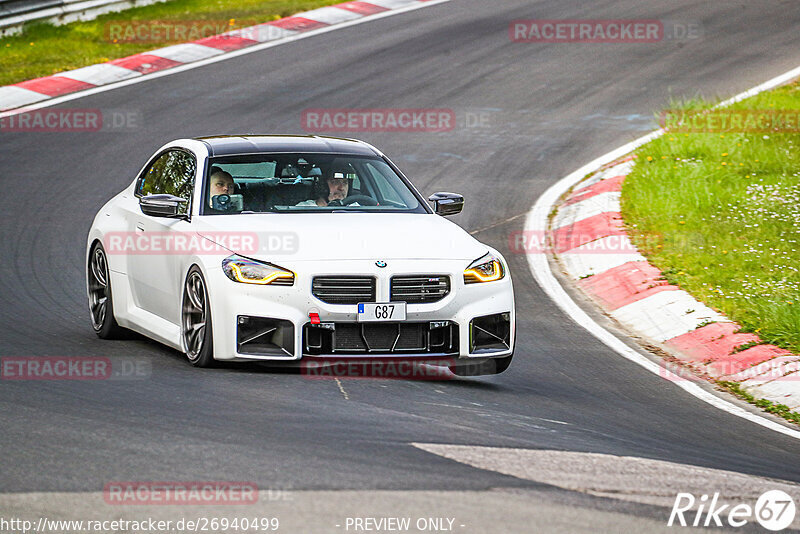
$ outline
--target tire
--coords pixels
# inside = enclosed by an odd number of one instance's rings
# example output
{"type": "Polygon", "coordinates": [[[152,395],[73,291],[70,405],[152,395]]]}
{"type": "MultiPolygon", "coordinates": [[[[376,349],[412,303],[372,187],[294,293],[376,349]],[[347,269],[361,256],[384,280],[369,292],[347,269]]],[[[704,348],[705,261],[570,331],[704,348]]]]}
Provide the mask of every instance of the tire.
{"type": "Polygon", "coordinates": [[[201,271],[197,266],[193,266],[188,273],[184,285],[181,310],[181,331],[183,344],[187,358],[191,364],[197,367],[210,367],[214,365],[213,350],[212,319],[206,284],[201,271]]]}
{"type": "Polygon", "coordinates": [[[92,246],[87,265],[88,304],[93,328],[98,337],[102,339],[118,339],[124,337],[126,332],[115,320],[113,308],[113,302],[107,256],[101,243],[97,242],[92,246]]]}
{"type": "Polygon", "coordinates": [[[506,357],[490,359],[485,360],[479,363],[467,363],[460,365],[456,365],[450,366],[450,370],[454,375],[466,377],[471,376],[493,375],[502,373],[509,367],[513,358],[513,354],[506,357]]]}

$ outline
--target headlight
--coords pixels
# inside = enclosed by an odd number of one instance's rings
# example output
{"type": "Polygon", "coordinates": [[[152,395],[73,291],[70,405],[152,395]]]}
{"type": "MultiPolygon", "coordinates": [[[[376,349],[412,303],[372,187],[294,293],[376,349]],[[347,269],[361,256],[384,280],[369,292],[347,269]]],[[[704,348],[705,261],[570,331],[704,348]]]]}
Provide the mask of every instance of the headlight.
{"type": "Polygon", "coordinates": [[[474,262],[464,271],[464,280],[465,284],[469,284],[495,281],[502,279],[505,275],[502,263],[498,258],[491,254],[487,254],[474,262]]]}
{"type": "Polygon", "coordinates": [[[245,258],[237,255],[233,255],[223,260],[222,264],[223,270],[227,277],[236,282],[261,285],[274,285],[289,286],[293,285],[294,279],[294,273],[278,266],[245,258]]]}

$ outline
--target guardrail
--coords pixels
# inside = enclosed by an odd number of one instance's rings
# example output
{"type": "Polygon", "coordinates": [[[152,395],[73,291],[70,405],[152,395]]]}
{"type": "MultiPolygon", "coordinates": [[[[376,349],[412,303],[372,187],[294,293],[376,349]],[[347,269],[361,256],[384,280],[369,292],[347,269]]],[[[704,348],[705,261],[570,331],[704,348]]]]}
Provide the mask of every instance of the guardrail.
{"type": "Polygon", "coordinates": [[[80,20],[90,20],[102,14],[169,0],[0,0],[0,36],[4,36],[19,33],[25,23],[35,21],[46,21],[57,25],[64,24],[80,20]]]}

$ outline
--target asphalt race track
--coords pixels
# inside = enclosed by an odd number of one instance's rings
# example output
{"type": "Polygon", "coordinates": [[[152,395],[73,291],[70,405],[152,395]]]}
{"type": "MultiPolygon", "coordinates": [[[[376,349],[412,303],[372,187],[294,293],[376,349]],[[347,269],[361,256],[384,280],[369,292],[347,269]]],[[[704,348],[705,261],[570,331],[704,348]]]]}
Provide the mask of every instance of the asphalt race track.
{"type": "MultiPolygon", "coordinates": [[[[613,516],[609,530],[628,521],[665,525],[669,512],[662,508],[570,491],[503,471],[478,468],[416,447],[413,442],[585,452],[630,456],[800,482],[800,442],[713,408],[607,349],[558,310],[534,283],[525,256],[509,250],[509,234],[522,229],[525,213],[550,184],[588,161],[655,128],[652,113],[676,96],[728,97],[800,65],[800,7],[792,0],[747,2],[454,0],[446,3],[333,31],[207,66],[67,102],[58,107],[132,111],[141,119],[137,126],[107,133],[1,133],[0,158],[4,190],[0,198],[0,356],[85,356],[132,357],[152,368],[146,379],[125,381],[3,381],[0,385],[0,502],[35,493],[91,494],[113,480],[242,480],[295,493],[321,491],[324,498],[383,489],[400,503],[414,492],[485,492],[500,488],[512,497],[492,505],[490,513],[526,518],[545,529],[549,506],[565,505],[588,523],[613,516]],[[128,185],[148,156],[169,139],[213,134],[302,133],[301,114],[308,108],[447,108],[455,111],[459,126],[446,133],[348,133],[382,148],[425,194],[451,190],[466,195],[466,211],[453,220],[509,258],[516,289],[518,338],[514,364],[499,376],[436,382],[389,380],[310,380],[295,372],[277,372],[258,365],[234,365],[212,370],[194,369],[179,353],[138,336],[122,341],[101,341],[92,332],[84,290],[85,239],[93,215],[106,200],[128,185]],[[701,24],[701,38],[648,44],[522,44],[509,41],[508,26],[513,19],[664,19],[701,24]]],[[[303,516],[299,499],[284,512],[287,523],[303,516]]],[[[308,530],[345,532],[331,520],[308,530]]],[[[495,523],[496,532],[525,531],[495,523]]],[[[95,507],[78,498],[74,506],[95,507]]]]}

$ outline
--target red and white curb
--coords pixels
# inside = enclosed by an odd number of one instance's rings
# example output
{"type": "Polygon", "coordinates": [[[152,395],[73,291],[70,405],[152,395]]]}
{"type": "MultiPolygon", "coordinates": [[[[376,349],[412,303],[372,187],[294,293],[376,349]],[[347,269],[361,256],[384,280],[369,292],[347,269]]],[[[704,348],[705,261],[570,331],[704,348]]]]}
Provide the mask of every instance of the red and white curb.
{"type": "Polygon", "coordinates": [[[738,382],[755,396],[783,404],[793,409],[800,407],[800,357],[773,345],[763,344],[757,335],[737,333],[740,327],[678,287],[667,283],[660,272],[634,249],[627,237],[620,214],[620,190],[633,162],[630,157],[612,164],[578,185],[560,206],[552,221],[551,230],[557,243],[567,243],[567,249],[555,251],[567,275],[609,315],[629,330],[666,350],[686,365],[704,376],[717,380],[738,382]],[[737,346],[756,345],[736,353],[737,346]]]}
{"type": "Polygon", "coordinates": [[[440,3],[448,0],[371,0],[367,1],[351,1],[298,14],[274,21],[232,31],[191,42],[174,45],[110,61],[23,82],[12,85],[0,87],[0,112],[41,103],[53,98],[148,76],[158,72],[209,59],[263,44],[288,39],[304,33],[339,25],[351,24],[361,19],[384,16],[393,11],[403,11],[440,3]]]}
{"type": "MultiPolygon", "coordinates": [[[[620,213],[620,195],[622,183],[634,164],[629,153],[664,133],[658,130],[599,157],[556,182],[538,199],[527,216],[522,236],[549,237],[551,250],[565,273],[610,316],[632,333],[667,352],[695,373],[689,378],[673,365],[659,364],[631,347],[602,326],[575,302],[552,272],[546,247],[532,253],[526,250],[531,273],[544,291],[567,315],[615,352],[651,372],[671,381],[678,387],[717,408],[777,432],[800,439],[800,431],[755,413],[716,395],[697,382],[704,378],[736,382],[755,397],[783,404],[796,411],[800,406],[800,357],[774,346],[765,344],[755,335],[738,333],[739,326],[664,280],[660,271],[646,261],[628,239],[620,213]],[[736,352],[737,347],[759,344],[736,352]]],[[[719,104],[723,107],[778,86],[800,76],[798,67],[719,104]]]]}

